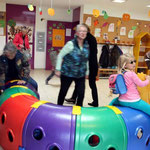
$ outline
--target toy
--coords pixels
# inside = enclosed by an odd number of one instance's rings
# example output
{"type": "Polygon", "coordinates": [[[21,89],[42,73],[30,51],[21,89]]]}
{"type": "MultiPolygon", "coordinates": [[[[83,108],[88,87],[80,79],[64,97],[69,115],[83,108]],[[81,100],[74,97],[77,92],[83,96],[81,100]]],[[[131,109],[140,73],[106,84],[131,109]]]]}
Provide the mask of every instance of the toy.
{"type": "Polygon", "coordinates": [[[5,99],[1,102],[0,111],[0,146],[5,150],[72,150],[150,150],[150,117],[146,114],[137,110],[125,107],[105,106],[104,107],[90,108],[75,106],[72,107],[68,106],[61,106],[50,103],[46,101],[39,101],[36,97],[34,92],[29,92],[25,87],[23,92],[19,89],[18,91],[13,89],[14,87],[9,86],[0,97],[0,101],[2,96],[8,94],[7,99],[5,99]],[[10,94],[9,95],[7,89],[10,94]]]}

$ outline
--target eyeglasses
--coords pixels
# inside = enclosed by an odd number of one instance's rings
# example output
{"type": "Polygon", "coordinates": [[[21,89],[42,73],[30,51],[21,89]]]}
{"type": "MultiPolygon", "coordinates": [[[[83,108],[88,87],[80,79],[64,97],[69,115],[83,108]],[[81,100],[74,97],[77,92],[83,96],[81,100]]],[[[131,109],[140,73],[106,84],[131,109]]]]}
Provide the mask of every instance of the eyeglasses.
{"type": "Polygon", "coordinates": [[[132,61],[130,61],[130,64],[136,63],[136,60],[132,61]]]}
{"type": "Polygon", "coordinates": [[[79,33],[84,32],[82,33],[86,33],[88,32],[84,30],[80,30],[78,31],[79,33]]]}

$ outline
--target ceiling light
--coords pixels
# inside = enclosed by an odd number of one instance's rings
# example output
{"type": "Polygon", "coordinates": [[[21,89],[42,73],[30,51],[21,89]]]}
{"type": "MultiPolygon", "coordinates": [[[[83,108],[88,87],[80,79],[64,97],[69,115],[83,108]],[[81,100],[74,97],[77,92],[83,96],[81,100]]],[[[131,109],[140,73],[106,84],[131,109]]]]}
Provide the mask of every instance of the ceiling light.
{"type": "Polygon", "coordinates": [[[128,1],[126,0],[111,0],[112,2],[121,3],[128,1]]]}
{"type": "Polygon", "coordinates": [[[145,6],[148,7],[150,7],[150,5],[145,6]]]}

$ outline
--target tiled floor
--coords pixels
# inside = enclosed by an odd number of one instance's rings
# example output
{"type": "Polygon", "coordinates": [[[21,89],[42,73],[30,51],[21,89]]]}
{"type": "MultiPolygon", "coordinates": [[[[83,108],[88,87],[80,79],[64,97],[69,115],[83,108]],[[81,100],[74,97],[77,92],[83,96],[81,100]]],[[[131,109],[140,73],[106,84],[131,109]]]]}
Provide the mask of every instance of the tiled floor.
{"type": "MultiPolygon", "coordinates": [[[[45,85],[45,80],[50,73],[50,71],[40,70],[32,70],[31,72],[31,76],[38,82],[40,98],[42,100],[46,100],[51,102],[55,104],[57,103],[57,99],[60,87],[60,80],[59,78],[55,76],[49,81],[49,85],[45,85]]],[[[117,96],[115,95],[112,96],[114,97],[109,97],[109,90],[108,83],[108,79],[101,79],[95,83],[97,83],[98,94],[99,98],[99,102],[100,106],[108,105],[111,100],[115,97],[117,96]]],[[[88,104],[90,102],[92,102],[91,91],[88,82],[88,80],[86,80],[86,86],[84,102],[83,106],[85,107],[89,107],[88,104]]],[[[70,88],[67,94],[67,98],[70,98],[74,89],[74,83],[73,83],[70,88]]],[[[64,103],[64,105],[69,105],[66,103],[64,103]]]]}

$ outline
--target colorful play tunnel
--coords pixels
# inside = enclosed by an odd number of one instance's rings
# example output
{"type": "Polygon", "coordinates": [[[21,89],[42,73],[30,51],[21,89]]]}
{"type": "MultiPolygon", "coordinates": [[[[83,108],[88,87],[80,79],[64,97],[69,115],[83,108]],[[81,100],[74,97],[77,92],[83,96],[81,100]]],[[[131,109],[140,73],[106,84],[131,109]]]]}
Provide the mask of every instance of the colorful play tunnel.
{"type": "Polygon", "coordinates": [[[38,101],[38,93],[24,85],[20,86],[13,83],[9,83],[5,91],[0,97],[0,146],[5,150],[150,150],[150,117],[146,114],[140,111],[133,109],[125,107],[106,106],[102,107],[94,108],[90,108],[75,106],[72,107],[68,106],[61,106],[50,103],[47,101],[38,101]]]}

